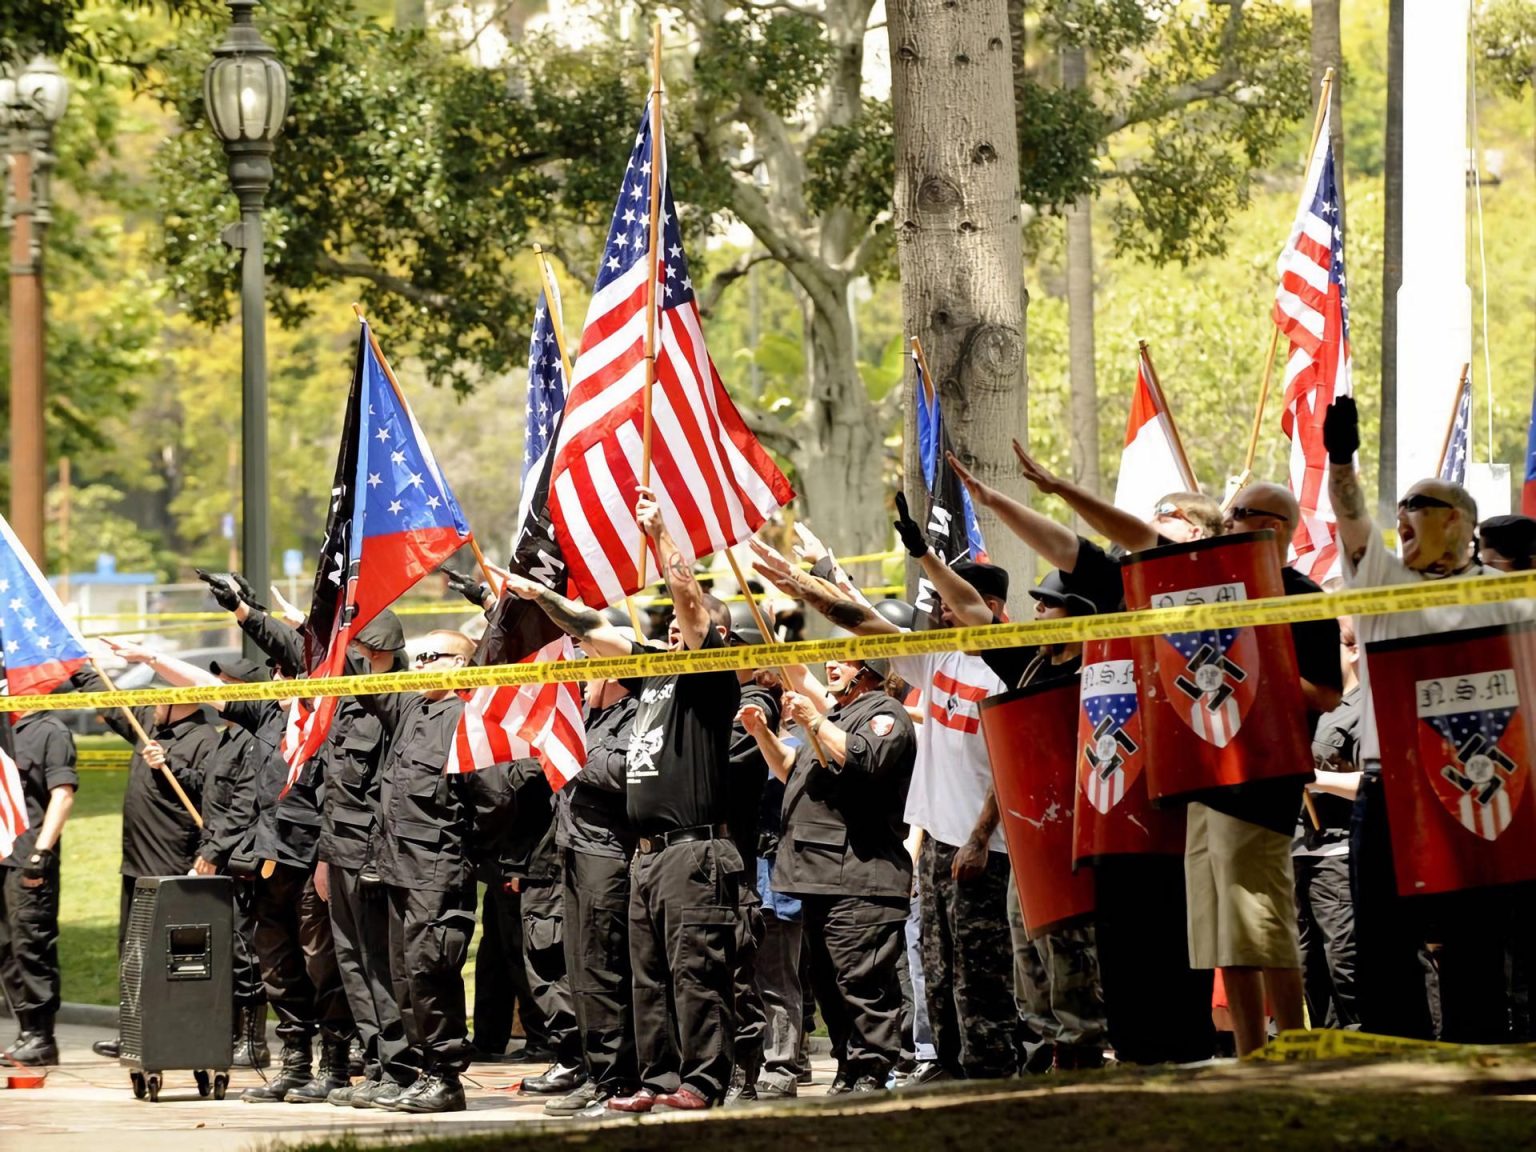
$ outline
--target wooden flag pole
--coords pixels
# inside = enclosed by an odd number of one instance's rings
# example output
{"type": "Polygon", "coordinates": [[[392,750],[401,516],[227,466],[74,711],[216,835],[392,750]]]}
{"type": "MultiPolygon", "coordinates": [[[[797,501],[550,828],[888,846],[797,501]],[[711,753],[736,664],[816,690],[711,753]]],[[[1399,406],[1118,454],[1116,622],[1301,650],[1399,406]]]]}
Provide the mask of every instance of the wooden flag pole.
{"type": "MultiPolygon", "coordinates": [[[[1243,486],[1252,475],[1252,468],[1256,455],[1264,414],[1271,385],[1273,367],[1277,353],[1280,331],[1277,324],[1273,329],[1271,343],[1265,366],[1243,469],[1240,475],[1239,487],[1243,486]]],[[[1320,86],[1320,97],[1315,115],[1314,126],[1306,156],[1308,170],[1315,152],[1331,97],[1331,91],[1334,81],[1334,71],[1331,67],[1326,70],[1320,86]]]]}
{"type": "MultiPolygon", "coordinates": [[[[538,264],[545,297],[549,304],[551,324],[567,390],[574,378],[572,364],[567,351],[563,328],[563,314],[556,304],[560,298],[557,285],[546,255],[540,244],[534,243],[533,249],[538,264]]],[[[625,596],[625,604],[636,639],[645,639],[646,633],[641,624],[636,606],[631,596],[625,596]]]]}
{"type": "MultiPolygon", "coordinates": [[[[384,372],[398,401],[404,409],[407,405],[393,370],[364,314],[360,304],[354,303],[352,307],[359,322],[364,324],[367,330],[370,345],[384,372]]],[[[484,557],[477,540],[471,532],[468,542],[483,576],[495,596],[499,599],[502,591],[502,584],[491,571],[484,557]]]]}
{"type": "MultiPolygon", "coordinates": [[[[761,634],[768,645],[778,645],[778,640],[769,627],[739,565],[732,551],[727,547],[726,555],[735,578],[761,634]]],[[[826,752],[814,733],[807,726],[805,730],[812,749],[818,761],[824,768],[827,764],[826,752]]],[[[789,678],[786,666],[780,666],[780,672],[784,679],[786,690],[789,686],[789,678]]]]}
{"type": "MultiPolygon", "coordinates": [[[[204,826],[203,819],[174,775],[168,764],[161,764],[160,769],[173,792],[200,829],[204,826]]],[[[153,739],[147,733],[132,710],[124,705],[120,709],[137,737],[145,744],[154,743],[153,739]]],[[[93,656],[89,661],[91,666],[106,686],[108,691],[117,691],[115,684],[93,656]]]]}
{"type": "Polygon", "coordinates": [[[913,336],[910,340],[911,346],[921,371],[923,389],[927,401],[931,404],[934,397],[934,386],[919,337],[913,336]]]}
{"type": "Polygon", "coordinates": [[[1166,421],[1170,438],[1182,477],[1191,492],[1199,491],[1198,484],[1188,460],[1175,422],[1171,414],[1150,354],[1147,340],[1138,340],[1140,354],[1147,370],[1148,382],[1156,408],[1166,421]]]}
{"type": "MultiPolygon", "coordinates": [[[[1443,473],[1463,394],[1469,385],[1470,363],[1464,363],[1453,400],[1450,417],[1447,425],[1437,463],[1436,477],[1443,473]]],[[[1469,429],[1469,452],[1470,450],[1470,427],[1469,429]]]]}
{"type": "MultiPolygon", "coordinates": [[[[651,162],[646,298],[646,323],[644,339],[645,378],[642,395],[642,445],[641,486],[650,486],[653,427],[652,392],[656,374],[656,319],[660,248],[659,223],[660,212],[661,130],[661,101],[662,91],[661,68],[661,27],[659,19],[654,25],[652,52],[652,86],[650,102],[651,162]]],[[[636,565],[639,584],[642,588],[646,583],[648,544],[646,534],[641,531],[636,565]]]]}

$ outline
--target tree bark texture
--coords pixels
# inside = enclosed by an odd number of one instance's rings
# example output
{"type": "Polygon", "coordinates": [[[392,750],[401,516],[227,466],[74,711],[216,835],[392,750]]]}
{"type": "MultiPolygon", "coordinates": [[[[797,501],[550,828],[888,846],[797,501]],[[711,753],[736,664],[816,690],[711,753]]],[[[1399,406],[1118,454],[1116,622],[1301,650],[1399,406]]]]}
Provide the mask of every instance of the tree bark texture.
{"type": "MultiPolygon", "coordinates": [[[[891,0],[888,6],[896,160],[894,206],[906,333],[920,337],[956,453],[986,482],[1025,498],[1009,442],[1015,437],[1027,444],[1027,389],[1016,125],[1014,117],[1012,62],[1006,0],[891,0]]],[[[1010,600],[1017,612],[1033,582],[1033,559],[1019,541],[982,512],[981,525],[992,558],[1014,576],[1010,600]]],[[[922,490],[914,434],[907,435],[906,487],[914,496],[922,490]]],[[[914,425],[909,402],[907,427],[914,425]]]]}
{"type": "Polygon", "coordinates": [[[1402,278],[1403,227],[1403,0],[1390,0],[1388,24],[1387,99],[1384,157],[1384,222],[1383,245],[1380,410],[1377,475],[1378,485],[1378,515],[1382,524],[1395,522],[1397,454],[1397,297],[1402,278]]]}
{"type": "Polygon", "coordinates": [[[1340,0],[1311,0],[1311,88],[1314,106],[1320,94],[1322,81],[1328,68],[1335,70],[1330,100],[1331,112],[1330,133],[1339,188],[1339,227],[1345,227],[1345,210],[1343,153],[1344,141],[1342,109],[1343,66],[1340,25],[1340,0]]]}
{"type": "MultiPolygon", "coordinates": [[[[1070,419],[1070,465],[1074,481],[1097,493],[1101,487],[1098,404],[1095,370],[1095,340],[1094,317],[1095,299],[1091,196],[1082,196],[1066,211],[1066,269],[1068,312],[1070,419]]],[[[1083,88],[1086,83],[1086,57],[1082,46],[1068,46],[1061,52],[1061,76],[1063,88],[1083,88]]]]}

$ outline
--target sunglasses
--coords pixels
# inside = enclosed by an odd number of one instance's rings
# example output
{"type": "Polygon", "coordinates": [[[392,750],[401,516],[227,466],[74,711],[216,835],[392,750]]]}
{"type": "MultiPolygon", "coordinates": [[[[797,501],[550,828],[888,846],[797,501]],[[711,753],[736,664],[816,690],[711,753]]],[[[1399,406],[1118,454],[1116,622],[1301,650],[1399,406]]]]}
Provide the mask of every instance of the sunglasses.
{"type": "Polygon", "coordinates": [[[1273,511],[1257,508],[1238,506],[1233,506],[1228,513],[1229,519],[1236,520],[1258,518],[1268,518],[1284,523],[1289,523],[1290,517],[1273,511]]]}
{"type": "Polygon", "coordinates": [[[451,658],[454,654],[430,651],[426,651],[418,654],[414,657],[414,664],[427,664],[435,662],[441,659],[451,658]]]}
{"type": "Polygon", "coordinates": [[[1153,518],[1169,517],[1187,521],[1186,513],[1178,506],[1169,502],[1163,502],[1154,507],[1153,518]]]}
{"type": "Polygon", "coordinates": [[[1417,512],[1429,509],[1451,509],[1455,507],[1452,503],[1422,493],[1412,495],[1398,501],[1397,507],[1400,511],[1417,512]]]}

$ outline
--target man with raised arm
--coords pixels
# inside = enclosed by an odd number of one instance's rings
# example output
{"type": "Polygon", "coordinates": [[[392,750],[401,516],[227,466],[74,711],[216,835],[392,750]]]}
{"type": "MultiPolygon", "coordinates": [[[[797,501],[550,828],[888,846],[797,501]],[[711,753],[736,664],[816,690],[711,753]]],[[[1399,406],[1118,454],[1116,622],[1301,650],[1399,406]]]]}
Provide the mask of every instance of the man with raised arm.
{"type": "MultiPolygon", "coordinates": [[[[1012,995],[1011,938],[1007,915],[1008,859],[995,803],[986,803],[991,784],[990,762],[979,725],[979,703],[1005,686],[979,655],[956,652],[937,655],[894,658],[890,667],[920,692],[924,721],[918,732],[917,755],[904,815],[907,822],[926,830],[918,862],[926,993],[938,1062],[953,1077],[984,1078],[1010,1076],[1017,1070],[1020,1029],[1012,995]]],[[[1007,571],[992,565],[965,562],[951,568],[934,556],[921,529],[907,513],[904,497],[898,497],[898,532],[936,591],[938,616],[947,628],[959,625],[952,602],[981,603],[986,620],[1006,618],[1007,571]]],[[[788,594],[801,598],[834,623],[862,636],[900,630],[866,604],[837,598],[761,542],[754,542],[758,571],[788,594]]]]}
{"type": "MultiPolygon", "coordinates": [[[[1442,1039],[1459,1042],[1496,1042],[1507,1037],[1508,1008],[1503,969],[1504,933],[1518,914],[1509,899],[1490,889],[1428,897],[1398,896],[1382,784],[1382,751],[1371,693],[1370,644],[1386,640],[1531,620],[1531,600],[1499,604],[1450,606],[1355,619],[1363,709],[1359,754],[1363,769],[1352,827],[1351,864],[1355,900],[1358,1008],[1362,1030],[1428,1038],[1431,1024],[1419,954],[1428,924],[1437,927],[1442,1039]]],[[[1354,399],[1341,396],[1329,406],[1322,431],[1329,458],[1329,494],[1337,524],[1346,582],[1364,587],[1486,575],[1471,551],[1478,520],[1475,502],[1462,486],[1430,477],[1415,482],[1398,502],[1396,527],[1402,556],[1389,554],[1371,517],[1354,459],[1361,443],[1354,399]]]]}
{"type": "MultiPolygon", "coordinates": [[[[607,1100],[608,1110],[622,1113],[707,1109],[722,1102],[730,1082],[733,1059],[733,978],[743,862],[726,824],[730,742],[742,691],[735,672],[648,676],[641,681],[625,773],[626,810],[638,840],[631,875],[629,920],[636,1040],[642,1087],[632,1095],[607,1100]]],[[[730,621],[725,605],[702,592],[689,562],[671,538],[651,490],[641,486],[635,512],[665,578],[675,606],[667,643],[670,651],[724,648],[730,621]]],[[[535,601],[592,655],[627,655],[655,651],[629,639],[600,614],[515,574],[507,584],[516,594],[535,601]]]]}

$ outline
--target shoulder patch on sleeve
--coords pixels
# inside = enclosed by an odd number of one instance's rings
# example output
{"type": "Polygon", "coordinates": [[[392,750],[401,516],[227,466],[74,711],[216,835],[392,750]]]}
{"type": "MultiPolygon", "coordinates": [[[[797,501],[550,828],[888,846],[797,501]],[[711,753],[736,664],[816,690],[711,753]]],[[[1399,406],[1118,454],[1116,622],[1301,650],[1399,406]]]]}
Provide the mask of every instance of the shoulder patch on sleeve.
{"type": "Polygon", "coordinates": [[[884,737],[890,734],[896,725],[893,717],[887,714],[878,714],[870,719],[869,726],[872,732],[878,737],[884,737]]]}

